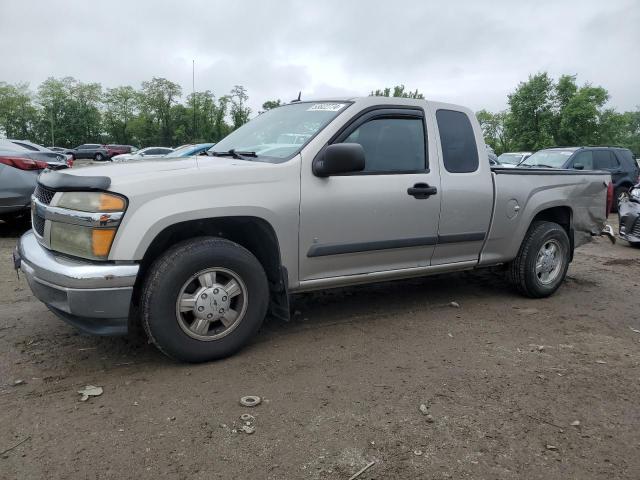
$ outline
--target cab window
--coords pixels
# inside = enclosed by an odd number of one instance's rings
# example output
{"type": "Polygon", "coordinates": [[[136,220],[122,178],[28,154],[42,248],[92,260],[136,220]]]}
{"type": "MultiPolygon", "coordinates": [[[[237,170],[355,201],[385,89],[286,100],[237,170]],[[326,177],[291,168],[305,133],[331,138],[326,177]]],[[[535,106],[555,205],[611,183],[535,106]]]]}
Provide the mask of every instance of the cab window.
{"type": "Polygon", "coordinates": [[[358,143],[364,148],[366,161],[364,172],[381,173],[407,173],[426,170],[425,135],[422,117],[403,116],[398,118],[388,117],[373,118],[361,124],[349,133],[342,143],[358,143]]]}
{"type": "Polygon", "coordinates": [[[457,111],[441,109],[436,112],[436,117],[441,143],[444,167],[449,173],[466,173],[475,172],[479,166],[479,158],[473,128],[466,114],[457,111]]]}

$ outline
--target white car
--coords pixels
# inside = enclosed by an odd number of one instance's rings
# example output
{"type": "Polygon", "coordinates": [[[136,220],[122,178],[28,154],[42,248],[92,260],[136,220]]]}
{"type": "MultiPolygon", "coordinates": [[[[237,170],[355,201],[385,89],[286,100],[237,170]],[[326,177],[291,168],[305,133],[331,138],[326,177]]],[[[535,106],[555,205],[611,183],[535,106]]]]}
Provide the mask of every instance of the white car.
{"type": "Polygon", "coordinates": [[[154,158],[162,157],[172,152],[173,149],[166,147],[148,147],[143,149],[139,150],[134,153],[126,154],[122,154],[114,156],[111,160],[114,162],[119,162],[140,160],[154,158]]]}
{"type": "Polygon", "coordinates": [[[508,168],[515,167],[530,156],[532,155],[532,152],[505,152],[498,157],[498,161],[502,167],[506,167],[508,168]]]}

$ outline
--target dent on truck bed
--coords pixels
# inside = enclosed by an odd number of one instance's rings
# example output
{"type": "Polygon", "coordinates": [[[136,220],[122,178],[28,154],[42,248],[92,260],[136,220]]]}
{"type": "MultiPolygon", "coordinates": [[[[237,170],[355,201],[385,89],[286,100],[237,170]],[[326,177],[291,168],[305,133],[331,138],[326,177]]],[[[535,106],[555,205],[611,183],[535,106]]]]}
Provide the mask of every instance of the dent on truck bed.
{"type": "Polygon", "coordinates": [[[592,237],[600,234],[605,225],[606,219],[604,214],[606,209],[606,200],[601,203],[592,201],[602,195],[603,189],[606,193],[607,183],[586,182],[575,184],[574,198],[585,200],[583,205],[577,204],[573,211],[574,248],[591,241],[592,237]]]}
{"type": "Polygon", "coordinates": [[[546,220],[562,223],[555,219],[556,212],[550,212],[559,209],[567,209],[570,213],[570,225],[573,235],[573,246],[577,247],[589,241],[593,235],[598,235],[605,224],[606,197],[608,176],[602,172],[581,172],[553,169],[492,169],[495,183],[495,211],[489,236],[481,255],[480,264],[485,265],[510,261],[516,256],[525,235],[534,219],[549,212],[550,218],[546,220]]]}

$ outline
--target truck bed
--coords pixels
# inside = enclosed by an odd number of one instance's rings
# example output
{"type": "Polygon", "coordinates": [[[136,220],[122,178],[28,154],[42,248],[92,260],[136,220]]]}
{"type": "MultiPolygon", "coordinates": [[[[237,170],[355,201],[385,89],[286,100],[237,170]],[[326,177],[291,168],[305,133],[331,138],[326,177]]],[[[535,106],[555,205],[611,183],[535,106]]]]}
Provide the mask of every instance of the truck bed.
{"type": "Polygon", "coordinates": [[[558,215],[567,214],[571,225],[570,237],[575,248],[589,241],[591,236],[599,234],[603,229],[606,219],[606,203],[607,187],[611,180],[609,172],[533,168],[529,169],[492,167],[492,176],[494,191],[494,205],[490,229],[487,241],[480,256],[480,264],[484,265],[510,261],[516,256],[522,239],[531,222],[540,211],[555,207],[558,215]]]}

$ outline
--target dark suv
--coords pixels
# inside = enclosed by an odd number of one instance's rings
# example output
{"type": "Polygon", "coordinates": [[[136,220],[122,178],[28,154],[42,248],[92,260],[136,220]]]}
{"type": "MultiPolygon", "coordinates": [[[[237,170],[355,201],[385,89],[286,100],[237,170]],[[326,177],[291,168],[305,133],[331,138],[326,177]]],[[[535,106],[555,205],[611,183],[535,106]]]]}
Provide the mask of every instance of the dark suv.
{"type": "Polygon", "coordinates": [[[110,156],[108,151],[105,145],[99,144],[84,144],[75,148],[73,154],[76,159],[95,159],[96,161],[100,161],[107,160],[110,156]]]}
{"type": "Polygon", "coordinates": [[[637,164],[632,153],[629,149],[618,147],[558,147],[541,150],[535,153],[518,165],[520,167],[540,167],[585,170],[603,170],[611,173],[616,200],[616,208],[620,201],[628,198],[630,188],[640,181],[640,169],[637,164]]]}

